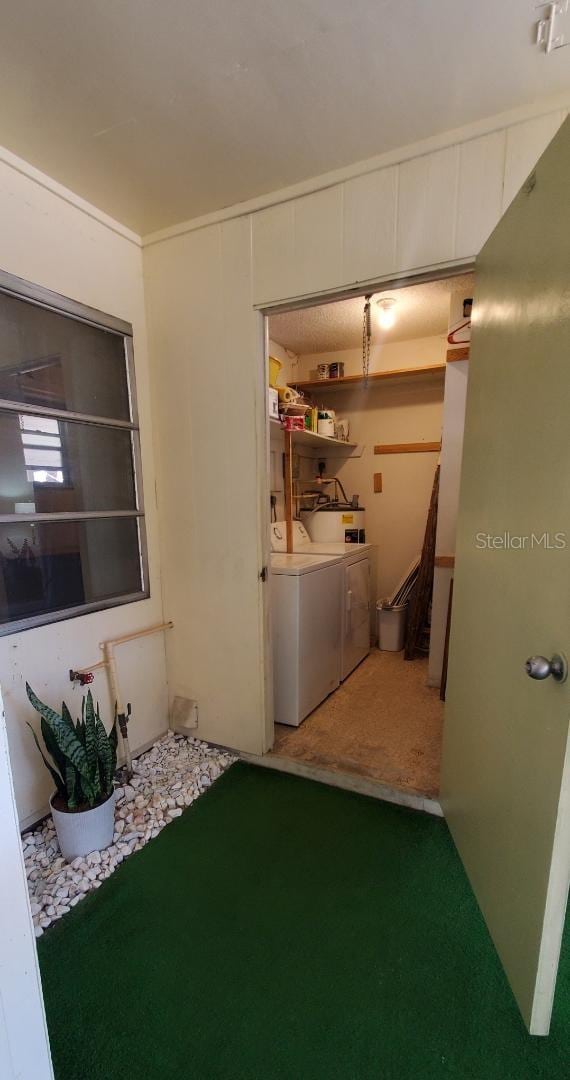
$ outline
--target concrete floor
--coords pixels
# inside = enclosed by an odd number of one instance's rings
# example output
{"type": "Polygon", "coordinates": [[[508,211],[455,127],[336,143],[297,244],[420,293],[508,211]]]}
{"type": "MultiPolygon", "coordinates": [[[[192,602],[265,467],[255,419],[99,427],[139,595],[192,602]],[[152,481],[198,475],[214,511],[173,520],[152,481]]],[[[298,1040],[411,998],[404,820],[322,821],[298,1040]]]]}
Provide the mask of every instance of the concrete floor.
{"type": "Polygon", "coordinates": [[[373,649],[368,657],[337,690],[296,728],[276,724],[272,754],[292,760],[341,772],[348,772],[376,780],[399,789],[435,798],[438,794],[443,716],[443,706],[437,689],[426,687],[427,659],[404,662],[403,653],[388,653],[373,649]]]}

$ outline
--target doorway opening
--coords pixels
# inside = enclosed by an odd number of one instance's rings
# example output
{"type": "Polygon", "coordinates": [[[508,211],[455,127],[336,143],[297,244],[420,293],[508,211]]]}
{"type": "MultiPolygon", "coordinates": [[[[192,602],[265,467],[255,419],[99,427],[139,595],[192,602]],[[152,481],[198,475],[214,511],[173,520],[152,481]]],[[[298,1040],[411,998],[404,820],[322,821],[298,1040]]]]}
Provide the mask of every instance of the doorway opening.
{"type": "Polygon", "coordinates": [[[306,773],[351,778],[356,787],[369,781],[392,793],[396,801],[432,802],[437,808],[457,512],[474,276],[470,273],[374,290],[361,295],[268,315],[270,466],[268,487],[271,515],[270,605],[273,655],[274,739],[266,764],[306,773]]]}

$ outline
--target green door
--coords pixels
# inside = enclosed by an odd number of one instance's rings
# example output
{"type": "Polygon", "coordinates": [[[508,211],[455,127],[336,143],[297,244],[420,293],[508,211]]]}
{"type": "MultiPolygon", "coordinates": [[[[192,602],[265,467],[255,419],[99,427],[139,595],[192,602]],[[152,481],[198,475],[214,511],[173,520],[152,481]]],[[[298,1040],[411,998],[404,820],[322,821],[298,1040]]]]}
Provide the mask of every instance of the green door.
{"type": "Polygon", "coordinates": [[[442,800],[447,820],[526,1024],[532,1034],[548,1034],[570,876],[570,681],[529,678],[524,663],[532,655],[570,654],[570,120],[566,121],[486,244],[477,260],[474,317],[462,476],[442,772],[442,800]]]}

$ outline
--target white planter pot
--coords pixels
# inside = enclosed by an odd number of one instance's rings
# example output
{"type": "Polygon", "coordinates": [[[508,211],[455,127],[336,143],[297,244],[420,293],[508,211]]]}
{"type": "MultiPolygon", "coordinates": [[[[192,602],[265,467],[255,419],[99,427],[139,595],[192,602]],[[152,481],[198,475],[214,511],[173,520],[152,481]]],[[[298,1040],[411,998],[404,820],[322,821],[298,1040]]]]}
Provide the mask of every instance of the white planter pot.
{"type": "Polygon", "coordinates": [[[114,829],[114,816],[116,796],[114,790],[107,800],[98,806],[79,812],[64,812],[55,808],[50,798],[50,806],[61,851],[64,857],[69,861],[86,855],[96,850],[103,850],[112,844],[114,829]]]}

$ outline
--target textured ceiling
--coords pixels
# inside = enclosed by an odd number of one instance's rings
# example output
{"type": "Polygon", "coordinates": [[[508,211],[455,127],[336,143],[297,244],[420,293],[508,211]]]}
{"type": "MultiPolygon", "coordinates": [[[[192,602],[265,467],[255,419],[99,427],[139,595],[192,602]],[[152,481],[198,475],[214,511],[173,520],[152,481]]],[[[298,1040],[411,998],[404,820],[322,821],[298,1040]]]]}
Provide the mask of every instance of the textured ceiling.
{"type": "MultiPolygon", "coordinates": [[[[299,355],[342,350],[361,346],[364,298],[352,298],[347,300],[275,315],[269,318],[269,335],[272,340],[299,355]]],[[[374,302],[372,306],[375,339],[388,343],[447,333],[449,318],[449,301],[451,292],[457,289],[467,297],[473,295],[474,278],[472,274],[465,274],[454,278],[375,293],[374,299],[390,296],[396,299],[396,321],[393,328],[386,330],[379,328],[374,302]]]]}
{"type": "Polygon", "coordinates": [[[569,49],[560,49],[547,57],[532,44],[531,28],[537,16],[534,0],[431,0],[207,0],[20,0],[3,4],[0,46],[0,143],[120,220],[143,233],[253,197],[478,119],[567,90],[570,86],[569,49]]]}

